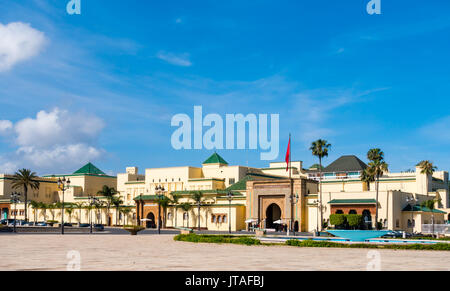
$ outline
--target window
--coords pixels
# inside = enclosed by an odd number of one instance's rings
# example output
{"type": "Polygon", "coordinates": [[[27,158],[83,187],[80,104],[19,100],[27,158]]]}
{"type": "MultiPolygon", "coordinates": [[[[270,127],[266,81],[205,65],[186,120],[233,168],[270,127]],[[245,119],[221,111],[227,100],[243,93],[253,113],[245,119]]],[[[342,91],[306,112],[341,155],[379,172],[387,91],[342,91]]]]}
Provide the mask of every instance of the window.
{"type": "Polygon", "coordinates": [[[227,223],[227,215],[224,215],[223,218],[223,222],[226,223],[227,223]]]}
{"type": "Polygon", "coordinates": [[[231,185],[235,184],[235,178],[230,178],[229,181],[230,186],[231,185]]]}
{"type": "Polygon", "coordinates": [[[172,214],[170,211],[168,214],[168,219],[171,220],[172,218],[172,214]]]}
{"type": "Polygon", "coordinates": [[[400,226],[400,221],[398,218],[396,221],[396,228],[399,228],[400,226]]]}
{"type": "Polygon", "coordinates": [[[211,221],[212,223],[216,223],[216,216],[214,215],[211,216],[211,221]]]}
{"type": "Polygon", "coordinates": [[[222,216],[219,216],[218,218],[218,222],[221,223],[222,223],[222,216]]]}

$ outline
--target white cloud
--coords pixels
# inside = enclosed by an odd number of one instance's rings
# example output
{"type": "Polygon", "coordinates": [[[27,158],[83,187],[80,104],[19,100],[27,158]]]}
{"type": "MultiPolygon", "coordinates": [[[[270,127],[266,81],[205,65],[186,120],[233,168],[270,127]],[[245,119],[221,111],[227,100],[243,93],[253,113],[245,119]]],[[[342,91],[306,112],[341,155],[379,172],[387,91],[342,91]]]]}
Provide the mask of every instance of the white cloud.
{"type": "Polygon", "coordinates": [[[16,64],[26,60],[38,54],[44,46],[46,39],[43,33],[33,28],[28,24],[20,22],[13,22],[6,25],[0,24],[0,72],[9,70],[16,64]]]}
{"type": "Polygon", "coordinates": [[[0,120],[0,134],[5,134],[9,132],[13,127],[13,123],[11,121],[7,120],[0,120]]]}
{"type": "Polygon", "coordinates": [[[189,54],[183,53],[185,54],[175,54],[162,51],[157,54],[157,58],[158,58],[169,63],[173,65],[187,67],[192,66],[192,64],[190,60],[189,59],[189,54]]]}
{"type": "Polygon", "coordinates": [[[72,165],[76,166],[84,162],[97,159],[102,155],[103,151],[92,146],[80,143],[81,144],[56,145],[50,148],[26,147],[21,147],[16,152],[18,156],[22,156],[25,163],[35,165],[33,166],[42,169],[49,169],[54,171],[58,169],[73,169],[72,165]]]}
{"type": "Polygon", "coordinates": [[[103,121],[97,117],[81,113],[70,113],[67,111],[56,108],[50,112],[44,111],[37,112],[36,118],[27,118],[18,122],[15,126],[15,131],[17,135],[17,144],[21,146],[32,146],[41,148],[45,148],[57,144],[62,145],[80,143],[90,143],[96,138],[104,127],[103,121]]]}
{"type": "Polygon", "coordinates": [[[72,170],[84,162],[97,159],[104,154],[104,150],[97,148],[95,144],[98,137],[104,127],[104,123],[100,118],[83,113],[72,113],[66,110],[56,108],[51,111],[42,111],[38,112],[35,118],[27,118],[17,122],[16,124],[8,123],[4,123],[13,127],[14,140],[17,147],[14,153],[9,154],[7,158],[0,159],[0,170],[6,171],[10,172],[12,168],[17,166],[31,168],[35,171],[41,172],[54,173],[57,171],[65,171],[72,170]]]}

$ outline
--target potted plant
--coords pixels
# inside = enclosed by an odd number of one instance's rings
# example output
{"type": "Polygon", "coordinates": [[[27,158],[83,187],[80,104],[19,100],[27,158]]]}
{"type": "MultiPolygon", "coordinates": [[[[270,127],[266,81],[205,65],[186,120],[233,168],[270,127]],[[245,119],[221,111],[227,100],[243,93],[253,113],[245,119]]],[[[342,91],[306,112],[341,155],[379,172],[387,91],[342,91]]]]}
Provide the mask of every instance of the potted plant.
{"type": "Polygon", "coordinates": [[[128,225],[124,226],[124,229],[128,231],[132,235],[137,235],[137,233],[145,229],[144,227],[136,225],[128,225]]]}

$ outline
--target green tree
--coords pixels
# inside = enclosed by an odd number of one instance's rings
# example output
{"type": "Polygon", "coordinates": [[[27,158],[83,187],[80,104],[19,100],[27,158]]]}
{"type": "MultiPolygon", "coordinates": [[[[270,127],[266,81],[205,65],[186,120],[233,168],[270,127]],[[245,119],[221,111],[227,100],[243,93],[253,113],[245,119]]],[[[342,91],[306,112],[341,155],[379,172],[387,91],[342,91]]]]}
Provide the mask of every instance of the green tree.
{"type": "Polygon", "coordinates": [[[13,189],[17,189],[22,188],[24,191],[25,221],[28,221],[27,214],[28,210],[27,206],[28,200],[28,189],[37,190],[39,189],[40,184],[38,180],[36,173],[28,169],[21,169],[16,172],[13,177],[13,181],[12,186],[13,189]]]}
{"type": "Polygon", "coordinates": [[[132,208],[126,207],[122,207],[120,210],[121,214],[122,213],[124,217],[124,225],[128,225],[127,224],[128,217],[132,210],[130,209],[132,208]]]}
{"type": "Polygon", "coordinates": [[[179,194],[174,194],[176,193],[172,194],[172,198],[171,201],[174,206],[175,210],[175,227],[177,227],[177,216],[178,208],[180,207],[180,203],[179,200],[181,199],[181,195],[179,194]]]}
{"type": "Polygon", "coordinates": [[[322,160],[323,158],[328,156],[329,149],[331,148],[331,144],[330,144],[325,140],[319,139],[319,140],[312,142],[310,149],[312,151],[312,155],[317,157],[319,160],[319,206],[320,212],[321,230],[323,230],[323,215],[322,206],[323,208],[322,201],[322,168],[323,170],[322,164],[322,160]]]}
{"type": "Polygon", "coordinates": [[[81,224],[82,220],[82,209],[84,209],[85,205],[83,202],[78,202],[80,203],[75,203],[74,206],[74,208],[79,210],[79,224],[81,224]]]}
{"type": "Polygon", "coordinates": [[[97,194],[99,196],[105,197],[106,199],[107,204],[106,205],[107,211],[107,215],[108,219],[107,223],[109,226],[112,222],[110,220],[110,208],[114,199],[115,195],[119,194],[118,193],[115,189],[114,187],[109,187],[106,185],[104,185],[102,189],[103,190],[98,191],[97,194]]]}
{"type": "Polygon", "coordinates": [[[349,214],[345,216],[349,227],[355,229],[359,227],[360,227],[363,222],[363,217],[362,215],[354,214],[349,214]]]}
{"type": "Polygon", "coordinates": [[[112,202],[112,206],[113,204],[116,210],[116,227],[118,224],[118,218],[119,210],[122,204],[123,204],[123,199],[122,201],[121,197],[115,197],[114,195],[114,197],[111,202],[112,202]]]}
{"type": "Polygon", "coordinates": [[[37,203],[39,204],[39,210],[40,208],[42,212],[44,217],[44,221],[46,222],[47,221],[46,212],[47,208],[48,210],[48,205],[45,203],[41,202],[37,203]]]}
{"type": "MultiPolygon", "coordinates": [[[[161,195],[160,195],[157,200],[156,200],[160,208],[161,206],[163,214],[162,220],[163,222],[163,228],[167,227],[166,226],[166,215],[167,209],[169,206],[171,201],[167,196],[161,195]]],[[[161,220],[160,217],[159,220],[161,220]]]]}
{"type": "Polygon", "coordinates": [[[201,208],[204,204],[206,200],[203,193],[200,191],[192,191],[191,194],[192,195],[191,198],[194,202],[197,207],[198,211],[198,230],[202,229],[201,228],[201,208]]]}
{"type": "Polygon", "coordinates": [[[378,204],[379,196],[379,184],[380,178],[384,173],[388,171],[388,164],[384,160],[384,152],[377,148],[376,149],[372,149],[368,151],[367,158],[371,161],[368,165],[368,169],[365,170],[369,173],[375,178],[376,198],[376,213],[375,218],[376,228],[379,228],[378,216],[379,202],[378,204]]]}
{"type": "Polygon", "coordinates": [[[189,228],[189,212],[192,208],[192,205],[189,203],[185,202],[185,203],[180,204],[180,208],[184,211],[183,212],[188,214],[187,221],[187,228],[189,228]]]}
{"type": "Polygon", "coordinates": [[[37,221],[37,216],[38,212],[37,214],[39,207],[39,203],[35,201],[30,201],[31,208],[33,209],[34,217],[34,223],[38,222],[37,221]]]}
{"type": "Polygon", "coordinates": [[[66,205],[65,206],[65,212],[68,214],[69,218],[69,223],[71,223],[72,215],[74,211],[74,206],[70,204],[66,205]]]}
{"type": "Polygon", "coordinates": [[[344,225],[346,221],[346,218],[344,214],[331,214],[330,217],[330,224],[335,226],[336,227],[340,227],[344,225]]]}
{"type": "Polygon", "coordinates": [[[368,187],[369,192],[370,190],[370,183],[375,182],[375,174],[371,168],[367,168],[363,171],[362,172],[360,177],[361,181],[366,183],[368,187]]]}

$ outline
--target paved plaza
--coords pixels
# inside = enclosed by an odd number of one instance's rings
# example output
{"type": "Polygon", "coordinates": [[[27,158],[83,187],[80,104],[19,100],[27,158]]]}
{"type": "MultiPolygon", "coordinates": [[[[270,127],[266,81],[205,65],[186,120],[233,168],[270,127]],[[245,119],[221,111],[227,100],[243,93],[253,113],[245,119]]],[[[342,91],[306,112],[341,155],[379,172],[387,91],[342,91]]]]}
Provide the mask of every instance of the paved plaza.
{"type": "MultiPolygon", "coordinates": [[[[223,270],[228,271],[291,270],[366,270],[368,265],[374,257],[368,258],[369,249],[344,249],[302,248],[283,246],[250,246],[238,245],[198,244],[182,242],[175,242],[172,235],[143,235],[139,236],[119,235],[40,235],[0,234],[2,245],[0,252],[0,270],[66,270],[72,261],[74,252],[80,254],[80,270],[183,270],[216,271],[223,270]],[[68,258],[68,253],[73,256],[68,258]]],[[[379,250],[380,266],[382,270],[450,270],[450,252],[430,251],[379,250]]]]}

